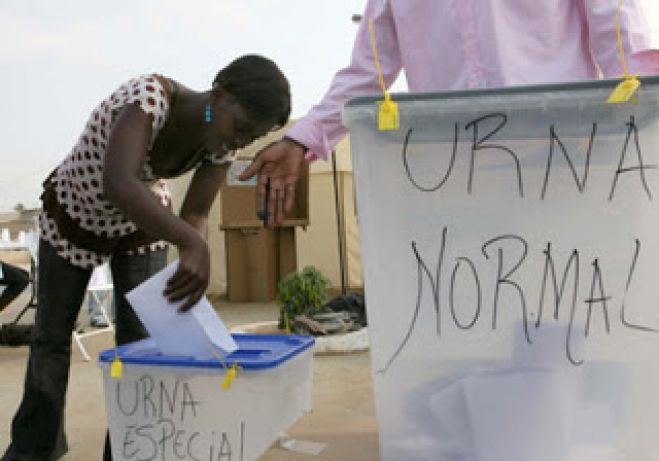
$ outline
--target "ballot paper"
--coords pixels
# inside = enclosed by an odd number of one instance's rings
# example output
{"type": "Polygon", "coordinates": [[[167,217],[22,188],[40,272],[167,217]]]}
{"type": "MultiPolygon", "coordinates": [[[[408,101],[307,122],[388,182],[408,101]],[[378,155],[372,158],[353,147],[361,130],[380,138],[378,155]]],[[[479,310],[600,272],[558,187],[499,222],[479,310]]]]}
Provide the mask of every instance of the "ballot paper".
{"type": "Polygon", "coordinates": [[[126,294],[126,298],[130,303],[162,354],[170,356],[182,356],[197,359],[213,359],[217,353],[225,355],[235,351],[238,347],[228,330],[205,296],[200,299],[191,309],[183,313],[177,310],[184,301],[172,303],[163,295],[167,282],[174,274],[178,266],[177,260],[165,268],[126,294]]]}
{"type": "MultiPolygon", "coordinates": [[[[568,324],[554,323],[535,331],[532,348],[526,341],[523,328],[517,328],[512,363],[492,362],[467,367],[419,387],[406,406],[416,412],[415,419],[420,423],[406,442],[424,443],[423,436],[430,436],[436,444],[426,443],[422,450],[427,459],[450,461],[617,461],[623,460],[619,447],[623,444],[625,401],[627,395],[624,365],[602,361],[589,363],[587,367],[576,367],[564,361],[565,336],[569,328],[568,324]],[[434,419],[424,419],[428,407],[434,419]],[[593,388],[596,381],[598,388],[596,393],[584,392],[593,388]]],[[[585,345],[583,336],[572,343],[573,350],[584,356],[585,345]]]]}

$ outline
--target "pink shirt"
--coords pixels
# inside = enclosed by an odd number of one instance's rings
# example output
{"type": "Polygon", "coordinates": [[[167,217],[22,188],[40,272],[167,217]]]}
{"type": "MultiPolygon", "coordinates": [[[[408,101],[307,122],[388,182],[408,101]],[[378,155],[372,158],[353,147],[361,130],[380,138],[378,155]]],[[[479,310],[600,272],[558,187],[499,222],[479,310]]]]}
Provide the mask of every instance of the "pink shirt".
{"type": "MultiPolygon", "coordinates": [[[[373,21],[381,68],[387,86],[391,85],[404,68],[409,90],[415,92],[479,88],[583,80],[621,76],[622,68],[616,41],[616,13],[619,0],[369,0],[355,42],[350,65],[337,73],[323,99],[290,129],[286,134],[311,149],[308,158],[326,157],[347,132],[341,123],[341,112],[345,103],[353,97],[380,93],[368,30],[368,17],[373,21]]],[[[622,36],[629,73],[642,75],[659,74],[659,51],[651,48],[649,30],[638,0],[625,0],[621,16],[622,36]]]]}

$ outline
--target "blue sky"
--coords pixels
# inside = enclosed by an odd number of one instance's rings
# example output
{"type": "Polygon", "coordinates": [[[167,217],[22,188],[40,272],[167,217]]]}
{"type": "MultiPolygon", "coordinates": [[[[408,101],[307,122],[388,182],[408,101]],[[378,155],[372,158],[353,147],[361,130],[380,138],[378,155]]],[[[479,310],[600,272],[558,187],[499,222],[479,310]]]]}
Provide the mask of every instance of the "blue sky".
{"type": "MultiPolygon", "coordinates": [[[[158,0],[96,2],[92,0],[1,0],[0,5],[0,157],[0,211],[10,210],[18,201],[30,206],[37,206],[41,180],[68,152],[83,126],[89,111],[118,84],[130,77],[149,72],[160,72],[198,90],[206,89],[217,70],[237,56],[247,53],[259,53],[274,59],[289,77],[293,91],[293,117],[300,116],[322,96],[335,72],[348,62],[356,26],[351,21],[351,15],[362,12],[365,0],[158,0]]],[[[643,0],[651,7],[650,16],[659,44],[659,6],[656,0],[643,0]]],[[[396,89],[404,88],[403,82],[398,82],[396,89]]]]}

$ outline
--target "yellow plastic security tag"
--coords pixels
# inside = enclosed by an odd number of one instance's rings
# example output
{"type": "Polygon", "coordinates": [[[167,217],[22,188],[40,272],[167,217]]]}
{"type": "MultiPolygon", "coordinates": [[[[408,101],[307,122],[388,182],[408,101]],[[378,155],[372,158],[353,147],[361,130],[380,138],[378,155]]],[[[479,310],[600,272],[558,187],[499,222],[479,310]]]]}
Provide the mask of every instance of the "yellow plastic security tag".
{"type": "Polygon", "coordinates": [[[384,100],[379,103],[378,120],[378,129],[381,131],[388,131],[397,130],[399,127],[399,122],[398,107],[397,103],[391,100],[389,94],[387,93],[384,100]]]}
{"type": "Polygon", "coordinates": [[[371,19],[368,23],[373,54],[375,65],[381,89],[384,95],[384,100],[378,102],[378,129],[381,131],[388,131],[397,130],[399,127],[399,117],[398,106],[396,102],[392,101],[390,95],[387,90],[381,70],[378,56],[373,24],[371,19]]]}
{"type": "Polygon", "coordinates": [[[626,78],[618,84],[607,100],[607,103],[624,103],[635,100],[634,94],[641,84],[636,76],[632,76],[626,78]]]}
{"type": "Polygon", "coordinates": [[[211,349],[213,353],[224,369],[226,373],[221,385],[222,390],[229,390],[233,382],[236,379],[239,366],[236,362],[230,367],[228,367],[225,360],[222,356],[222,354],[218,351],[211,345],[211,349]]]}
{"type": "Polygon", "coordinates": [[[115,353],[115,356],[111,364],[110,370],[110,374],[112,378],[118,379],[122,377],[123,373],[123,365],[117,353],[115,353]]]}
{"type": "Polygon", "coordinates": [[[223,381],[222,385],[222,389],[226,390],[230,389],[232,384],[236,377],[237,376],[238,364],[234,364],[226,371],[226,375],[223,381]]]}
{"type": "Polygon", "coordinates": [[[616,30],[617,44],[624,77],[623,81],[619,83],[607,99],[607,103],[613,103],[615,104],[626,103],[630,101],[636,103],[635,93],[641,84],[637,76],[629,75],[627,68],[621,34],[621,23],[620,18],[624,1],[625,0],[619,0],[616,16],[616,30]]]}

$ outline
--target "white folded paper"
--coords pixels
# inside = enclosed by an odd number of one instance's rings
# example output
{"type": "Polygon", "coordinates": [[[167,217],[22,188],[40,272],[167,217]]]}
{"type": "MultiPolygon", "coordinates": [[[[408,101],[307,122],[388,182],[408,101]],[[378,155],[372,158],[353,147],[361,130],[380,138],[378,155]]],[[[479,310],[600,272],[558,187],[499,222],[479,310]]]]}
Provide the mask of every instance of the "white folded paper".
{"type": "Polygon", "coordinates": [[[177,260],[126,294],[128,300],[163,355],[174,356],[183,356],[199,359],[214,359],[216,351],[224,355],[235,351],[238,347],[226,327],[205,296],[187,312],[183,313],[178,312],[178,308],[183,302],[172,303],[163,295],[167,282],[174,274],[178,266],[177,260]]]}

